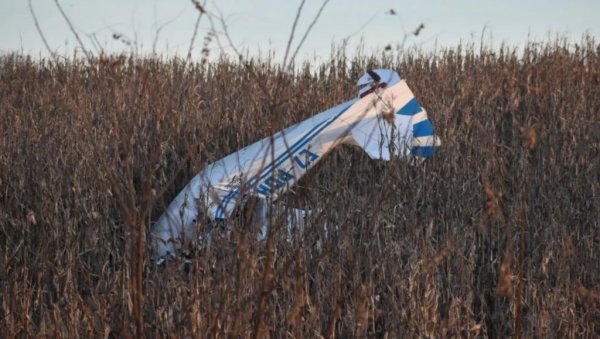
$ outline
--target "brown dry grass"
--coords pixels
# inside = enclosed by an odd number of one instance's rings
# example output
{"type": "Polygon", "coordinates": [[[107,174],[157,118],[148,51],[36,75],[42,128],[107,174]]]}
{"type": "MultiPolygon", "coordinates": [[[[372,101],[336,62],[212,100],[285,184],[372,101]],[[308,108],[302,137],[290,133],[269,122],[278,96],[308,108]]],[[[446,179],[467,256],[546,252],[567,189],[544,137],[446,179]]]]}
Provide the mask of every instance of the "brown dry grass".
{"type": "Polygon", "coordinates": [[[268,61],[241,65],[224,60],[209,65],[187,65],[181,60],[139,60],[123,57],[97,58],[91,67],[86,60],[40,61],[16,54],[0,57],[0,336],[115,337],[145,334],[150,337],[231,336],[313,337],[317,336],[462,337],[592,337],[600,335],[600,262],[600,46],[588,38],[577,46],[559,42],[528,46],[521,56],[508,47],[495,52],[462,46],[435,56],[407,53],[400,61],[388,57],[344,59],[341,55],[312,72],[306,68],[295,75],[282,74],[268,61]],[[355,149],[338,149],[287,199],[298,205],[326,208],[323,218],[341,229],[325,241],[320,227],[310,229],[302,240],[289,244],[274,236],[270,245],[262,246],[242,230],[237,230],[231,241],[220,241],[194,255],[192,271],[187,277],[178,264],[156,269],[149,257],[145,239],[150,225],[187,181],[206,164],[270,133],[355,95],[354,80],[373,65],[398,69],[428,111],[443,141],[443,150],[423,165],[412,166],[403,161],[376,163],[355,149]],[[277,89],[284,100],[276,103],[272,97],[278,83],[287,84],[277,89]]]}

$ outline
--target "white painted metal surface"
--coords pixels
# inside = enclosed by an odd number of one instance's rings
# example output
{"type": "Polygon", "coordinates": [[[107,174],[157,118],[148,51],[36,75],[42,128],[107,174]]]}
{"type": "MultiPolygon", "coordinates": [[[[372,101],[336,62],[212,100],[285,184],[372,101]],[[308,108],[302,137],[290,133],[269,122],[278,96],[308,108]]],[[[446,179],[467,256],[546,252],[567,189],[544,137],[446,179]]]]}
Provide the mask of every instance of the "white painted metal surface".
{"type": "MultiPolygon", "coordinates": [[[[293,185],[329,152],[338,145],[349,144],[363,148],[372,159],[390,160],[391,156],[428,158],[440,143],[424,110],[418,103],[406,83],[393,70],[374,70],[359,78],[359,97],[338,105],[271,136],[267,137],[209,165],[192,179],[172,202],[152,228],[152,243],[154,254],[158,259],[167,256],[177,257],[177,251],[183,243],[197,238],[197,224],[201,218],[210,220],[227,219],[246,195],[256,196],[264,202],[274,200],[293,185]]],[[[264,210],[262,223],[264,232],[268,210],[264,210]]],[[[292,217],[294,223],[301,223],[300,217],[292,217]]],[[[294,211],[293,215],[302,216],[306,213],[294,211]]]]}

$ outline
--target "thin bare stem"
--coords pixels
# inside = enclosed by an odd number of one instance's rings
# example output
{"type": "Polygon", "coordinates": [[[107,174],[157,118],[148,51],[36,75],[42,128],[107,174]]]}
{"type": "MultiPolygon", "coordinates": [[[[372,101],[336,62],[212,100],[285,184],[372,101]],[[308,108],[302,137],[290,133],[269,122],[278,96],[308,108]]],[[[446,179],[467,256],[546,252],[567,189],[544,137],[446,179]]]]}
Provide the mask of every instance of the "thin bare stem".
{"type": "Polygon", "coordinates": [[[206,14],[205,8],[207,1],[208,0],[205,0],[203,4],[201,5],[196,1],[192,1],[195,5],[199,13],[198,14],[197,20],[196,20],[192,37],[190,41],[190,44],[188,49],[187,58],[188,62],[191,58],[192,52],[195,40],[196,39],[199,26],[202,17],[205,12],[206,14]]]}
{"type": "Polygon", "coordinates": [[[32,5],[31,0],[29,0],[28,3],[30,11],[31,14],[34,21],[35,26],[38,33],[42,39],[43,42],[48,52],[53,59],[57,58],[55,53],[50,47],[47,41],[43,32],[40,27],[37,17],[35,13],[32,5]]]}
{"type": "Polygon", "coordinates": [[[83,52],[86,56],[91,63],[91,59],[92,55],[86,48],[73,25],[71,21],[64,11],[58,0],[54,0],[55,3],[61,14],[67,23],[72,33],[75,37],[79,44],[83,52]]]}
{"type": "Polygon", "coordinates": [[[284,70],[285,69],[287,60],[291,46],[294,36],[298,21],[305,3],[305,0],[302,0],[296,14],[292,27],[288,41],[285,52],[282,66],[284,70]]]}
{"type": "Polygon", "coordinates": [[[316,15],[304,34],[296,48],[289,62],[290,66],[293,65],[294,60],[305,41],[308,35],[312,29],[315,25],[322,13],[324,8],[328,4],[330,0],[325,0],[319,9],[316,15]]]}
{"type": "Polygon", "coordinates": [[[157,28],[155,36],[152,47],[152,53],[155,57],[157,55],[156,51],[156,47],[158,42],[159,36],[161,32],[164,28],[178,19],[182,15],[185,10],[185,7],[183,10],[179,12],[176,16],[169,20],[163,23],[157,28]]]}

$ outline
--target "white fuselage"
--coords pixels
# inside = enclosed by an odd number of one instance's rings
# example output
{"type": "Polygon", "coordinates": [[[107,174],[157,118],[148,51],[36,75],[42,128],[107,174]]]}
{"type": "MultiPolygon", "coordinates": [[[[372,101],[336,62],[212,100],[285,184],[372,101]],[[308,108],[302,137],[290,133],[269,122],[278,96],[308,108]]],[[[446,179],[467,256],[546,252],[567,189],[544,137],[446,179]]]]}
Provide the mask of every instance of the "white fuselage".
{"type": "MultiPolygon", "coordinates": [[[[340,144],[352,144],[363,148],[373,158],[388,160],[392,154],[409,155],[416,139],[412,136],[411,125],[428,119],[425,112],[417,103],[412,93],[404,81],[400,81],[390,87],[378,89],[360,99],[351,100],[327,110],[271,136],[256,142],[209,165],[192,179],[176,198],[154,226],[152,231],[154,248],[158,255],[169,253],[173,255],[183,239],[192,239],[197,236],[195,229],[200,214],[212,220],[227,219],[245,196],[250,195],[266,200],[273,200],[292,186],[330,151],[340,144]]],[[[432,135],[431,147],[437,143],[432,135]]]]}

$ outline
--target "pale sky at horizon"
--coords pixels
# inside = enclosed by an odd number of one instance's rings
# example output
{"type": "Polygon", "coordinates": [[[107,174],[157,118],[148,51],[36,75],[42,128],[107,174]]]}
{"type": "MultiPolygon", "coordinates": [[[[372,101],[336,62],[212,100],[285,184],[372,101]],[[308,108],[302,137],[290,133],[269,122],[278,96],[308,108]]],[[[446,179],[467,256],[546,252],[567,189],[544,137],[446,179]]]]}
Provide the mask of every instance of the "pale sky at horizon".
{"type": "MultiPolygon", "coordinates": [[[[577,43],[586,32],[597,39],[600,38],[600,1],[585,0],[563,1],[554,0],[506,1],[481,0],[377,1],[353,1],[330,0],[299,54],[300,59],[328,60],[332,44],[338,44],[345,38],[350,36],[348,52],[352,53],[362,38],[366,53],[379,52],[385,45],[398,45],[405,35],[423,23],[425,27],[417,37],[409,36],[406,47],[417,45],[426,50],[455,46],[460,42],[479,42],[485,26],[484,43],[498,47],[502,42],[518,47],[529,41],[546,41],[559,35],[577,43]],[[387,14],[392,8],[397,15],[387,14]]],[[[137,43],[138,52],[149,56],[159,27],[164,24],[157,41],[156,48],[158,54],[186,56],[198,13],[190,0],[60,0],[61,5],[74,24],[87,48],[94,51],[90,38],[93,34],[104,50],[115,53],[131,50],[122,42],[112,38],[114,32],[137,43]]],[[[252,1],[232,0],[208,1],[206,9],[213,13],[223,13],[232,39],[237,48],[254,55],[273,51],[279,61],[283,56],[299,1],[256,0],[252,1]]],[[[36,29],[26,0],[0,0],[0,54],[23,50],[26,54],[48,56],[47,51],[36,29]]],[[[31,2],[41,27],[51,48],[60,55],[71,54],[78,43],[52,0],[32,0],[31,2]]],[[[318,10],[323,1],[307,0],[296,33],[296,44],[318,10]]],[[[201,21],[193,55],[199,59],[203,41],[209,29],[209,22],[205,16],[201,21]]],[[[209,46],[215,55],[219,51],[214,40],[209,46]]]]}

